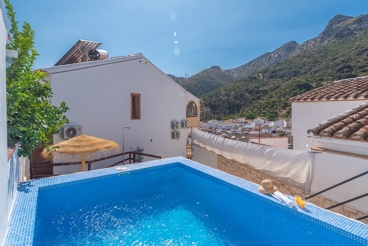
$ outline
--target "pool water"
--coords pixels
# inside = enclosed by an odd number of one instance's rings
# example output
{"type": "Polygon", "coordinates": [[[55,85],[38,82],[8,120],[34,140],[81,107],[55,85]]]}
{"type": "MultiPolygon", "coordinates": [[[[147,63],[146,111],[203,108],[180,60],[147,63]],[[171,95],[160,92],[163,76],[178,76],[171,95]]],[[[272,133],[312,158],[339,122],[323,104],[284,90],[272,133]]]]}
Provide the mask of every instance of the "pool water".
{"type": "Polygon", "coordinates": [[[166,165],[106,176],[102,178],[94,179],[62,186],[58,185],[39,190],[37,204],[33,243],[35,245],[300,245],[362,245],[358,242],[294,214],[278,206],[273,205],[271,201],[206,174],[181,164],[166,165]]]}

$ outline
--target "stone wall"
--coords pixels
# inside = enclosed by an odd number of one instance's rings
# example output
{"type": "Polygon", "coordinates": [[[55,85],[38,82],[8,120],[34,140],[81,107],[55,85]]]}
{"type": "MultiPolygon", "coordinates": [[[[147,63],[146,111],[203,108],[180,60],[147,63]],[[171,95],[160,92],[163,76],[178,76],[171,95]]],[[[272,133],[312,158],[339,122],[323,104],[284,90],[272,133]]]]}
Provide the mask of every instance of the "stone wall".
{"type": "MultiPolygon", "coordinates": [[[[299,195],[305,198],[307,195],[305,191],[301,189],[286,183],[278,181],[278,180],[254,170],[247,167],[233,160],[229,160],[218,154],[218,159],[217,161],[219,170],[226,172],[233,175],[244,179],[257,184],[260,184],[262,180],[266,179],[270,179],[279,190],[281,192],[290,196],[299,195]]],[[[350,218],[357,218],[362,217],[368,215],[360,211],[343,205],[338,207],[331,209],[331,211],[338,213],[350,218]]],[[[308,200],[308,202],[318,206],[324,208],[337,204],[337,202],[331,200],[321,196],[317,196],[308,200]]],[[[368,218],[360,221],[368,225],[368,218]]]]}

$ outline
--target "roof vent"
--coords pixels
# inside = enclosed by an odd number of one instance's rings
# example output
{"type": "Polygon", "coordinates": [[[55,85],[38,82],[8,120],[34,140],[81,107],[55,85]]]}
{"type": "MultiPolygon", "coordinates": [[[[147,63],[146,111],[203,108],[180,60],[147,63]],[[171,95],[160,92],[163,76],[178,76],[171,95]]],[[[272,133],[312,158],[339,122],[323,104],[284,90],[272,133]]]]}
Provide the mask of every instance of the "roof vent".
{"type": "Polygon", "coordinates": [[[94,60],[104,60],[109,58],[109,55],[107,51],[106,50],[94,49],[93,49],[88,52],[88,56],[89,60],[93,61],[94,60]]]}

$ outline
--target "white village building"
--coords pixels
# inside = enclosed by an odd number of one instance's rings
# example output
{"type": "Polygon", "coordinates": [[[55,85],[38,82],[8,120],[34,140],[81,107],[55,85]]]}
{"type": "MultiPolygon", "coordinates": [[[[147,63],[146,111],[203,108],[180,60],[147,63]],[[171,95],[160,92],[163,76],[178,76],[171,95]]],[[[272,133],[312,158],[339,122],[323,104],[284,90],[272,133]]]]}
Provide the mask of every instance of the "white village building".
{"type": "MultiPolygon", "coordinates": [[[[292,113],[294,144],[294,149],[316,151],[321,154],[316,154],[313,163],[312,171],[314,176],[314,181],[312,185],[312,190],[317,192],[358,175],[368,170],[368,130],[367,126],[368,120],[368,77],[363,77],[341,80],[320,88],[302,94],[292,98],[292,113]]],[[[324,193],[324,196],[334,201],[342,202],[362,195],[367,192],[366,185],[368,181],[368,174],[324,193]]],[[[348,203],[347,206],[368,213],[368,197],[365,197],[348,203]]]]}
{"type": "Polygon", "coordinates": [[[286,123],[286,127],[292,127],[292,121],[289,117],[288,119],[285,119],[286,123]]]}
{"type": "Polygon", "coordinates": [[[286,134],[291,134],[292,132],[292,128],[289,126],[287,126],[283,129],[286,134]]]}
{"type": "Polygon", "coordinates": [[[267,134],[271,133],[274,129],[274,127],[272,126],[263,126],[261,129],[262,133],[266,133],[267,134]]]}
{"type": "Polygon", "coordinates": [[[217,124],[217,128],[219,129],[226,130],[235,129],[236,125],[236,124],[229,121],[224,121],[226,122],[221,122],[217,124]]]}
{"type": "MultiPolygon", "coordinates": [[[[115,141],[122,147],[124,141],[125,152],[143,148],[144,153],[167,157],[186,156],[186,150],[187,138],[191,131],[191,127],[199,127],[200,100],[185,90],[141,54],[132,55],[110,58],[105,57],[107,52],[97,50],[101,57],[94,59],[91,55],[101,43],[79,40],[73,48],[53,67],[43,69],[47,72],[47,80],[50,81],[53,93],[52,104],[57,105],[64,101],[70,109],[66,114],[70,121],[71,125],[80,126],[84,134],[115,141]],[[171,125],[173,121],[179,122],[186,121],[190,124],[185,127],[180,127],[176,131],[180,132],[180,138],[172,137],[174,131],[171,125]],[[81,48],[83,52],[84,56],[78,53],[81,48]]],[[[54,167],[54,173],[69,173],[80,169],[80,165],[75,166],[54,167]]],[[[60,135],[54,135],[53,142],[57,143],[63,140],[60,135]]],[[[103,162],[102,164],[97,163],[92,169],[106,167],[107,163],[103,162]]]]}
{"type": "Polygon", "coordinates": [[[333,117],[345,111],[349,110],[362,103],[368,101],[368,96],[367,92],[368,88],[368,76],[364,77],[354,78],[336,81],[330,84],[305,93],[299,95],[291,99],[292,105],[292,123],[293,121],[292,133],[294,137],[294,149],[299,150],[307,150],[307,130],[312,128],[323,121],[333,117]]]}
{"type": "Polygon", "coordinates": [[[209,120],[211,121],[207,121],[207,124],[208,128],[217,128],[219,123],[221,122],[217,120],[209,120]]]}
{"type": "Polygon", "coordinates": [[[287,125],[287,121],[286,123],[285,119],[280,119],[276,121],[274,121],[274,127],[277,128],[281,129],[282,131],[287,125]]]}
{"type": "MultiPolygon", "coordinates": [[[[353,108],[334,117],[321,122],[316,126],[308,130],[308,145],[312,151],[318,151],[323,153],[315,157],[315,177],[320,176],[326,180],[316,179],[315,186],[319,186],[320,189],[328,187],[364,173],[368,171],[368,130],[367,126],[368,122],[368,101],[353,108]],[[330,174],[323,176],[322,172],[330,174]]],[[[347,200],[367,194],[367,189],[368,175],[363,175],[355,180],[332,190],[324,195],[331,199],[342,197],[342,200],[347,200]]],[[[349,203],[350,206],[362,211],[368,212],[368,197],[366,196],[349,203]]]]}

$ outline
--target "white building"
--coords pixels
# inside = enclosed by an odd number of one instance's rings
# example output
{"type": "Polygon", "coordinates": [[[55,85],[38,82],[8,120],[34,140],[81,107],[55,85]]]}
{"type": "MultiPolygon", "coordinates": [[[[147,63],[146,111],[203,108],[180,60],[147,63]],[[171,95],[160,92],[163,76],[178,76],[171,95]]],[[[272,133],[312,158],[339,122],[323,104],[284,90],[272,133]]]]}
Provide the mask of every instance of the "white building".
{"type": "MultiPolygon", "coordinates": [[[[8,221],[16,195],[17,189],[17,185],[19,181],[19,172],[17,163],[11,163],[8,161],[7,144],[7,126],[6,113],[7,109],[6,104],[6,67],[10,65],[12,58],[17,58],[17,51],[10,50],[6,49],[7,40],[10,40],[10,36],[8,35],[5,6],[4,2],[0,0],[0,246],[4,242],[8,226],[8,221]]],[[[19,159],[16,155],[16,158],[19,162],[19,159]]]]}
{"type": "Polygon", "coordinates": [[[201,128],[208,128],[208,123],[200,121],[199,126],[201,128]]]}
{"type": "Polygon", "coordinates": [[[292,103],[292,121],[293,123],[292,132],[294,139],[294,149],[299,150],[307,150],[307,131],[321,122],[327,119],[331,118],[364,102],[368,101],[368,97],[365,93],[368,89],[368,75],[367,77],[354,78],[337,81],[333,83],[299,95],[291,99],[292,103]]]}
{"type": "MultiPolygon", "coordinates": [[[[368,130],[367,126],[368,120],[368,102],[365,102],[345,112],[342,112],[334,117],[326,119],[316,126],[308,130],[308,145],[311,150],[320,152],[323,154],[316,155],[314,168],[315,180],[313,190],[321,190],[358,175],[368,170],[368,130]]],[[[345,184],[326,193],[325,196],[333,200],[345,201],[362,195],[367,193],[367,188],[368,176],[366,175],[345,184]]],[[[364,197],[348,204],[349,206],[368,213],[368,197],[364,197]]]]}
{"type": "Polygon", "coordinates": [[[255,119],[252,121],[253,123],[259,125],[257,124],[262,124],[262,125],[268,122],[269,121],[264,120],[266,119],[260,118],[256,118],[258,119],[255,119]]]}
{"type": "Polygon", "coordinates": [[[7,33],[7,29],[5,19],[6,18],[4,9],[4,5],[3,1],[0,1],[0,42],[0,171],[0,236],[0,245],[2,245],[5,239],[5,236],[7,232],[7,227],[9,214],[8,205],[8,187],[9,171],[7,167],[7,142],[6,99],[6,51],[7,33]]]}
{"type": "Polygon", "coordinates": [[[219,129],[226,130],[235,129],[236,125],[235,123],[227,122],[221,122],[217,124],[217,128],[219,129]]]}
{"type": "Polygon", "coordinates": [[[285,126],[288,127],[292,127],[292,123],[291,119],[285,119],[287,125],[285,126]]]}
{"type": "Polygon", "coordinates": [[[217,120],[209,120],[211,121],[207,121],[207,124],[208,128],[217,128],[219,123],[221,122],[217,120]]]}
{"type": "Polygon", "coordinates": [[[250,142],[254,143],[258,143],[260,144],[274,147],[287,149],[288,147],[288,138],[286,137],[262,137],[260,138],[254,137],[250,139],[250,142]]]}
{"type": "Polygon", "coordinates": [[[291,134],[292,132],[292,128],[289,126],[288,126],[283,129],[286,134],[291,134]]]}
{"type": "Polygon", "coordinates": [[[286,123],[285,119],[280,119],[274,122],[274,127],[276,128],[280,128],[281,130],[285,128],[287,125],[287,121],[286,123]]]}
{"type": "MultiPolygon", "coordinates": [[[[293,126],[292,130],[294,138],[294,149],[301,150],[308,150],[317,151],[321,153],[315,155],[313,167],[314,181],[312,185],[312,191],[317,192],[360,174],[368,170],[368,143],[367,139],[368,131],[365,125],[367,117],[365,114],[368,110],[368,76],[364,77],[354,78],[337,81],[331,84],[297,96],[292,99],[292,116],[293,126]]],[[[366,186],[368,179],[367,175],[324,193],[324,196],[334,201],[340,202],[348,200],[366,193],[366,186]]],[[[348,206],[359,210],[368,213],[368,198],[366,197],[346,204],[348,206]]]]}
{"type": "MultiPolygon", "coordinates": [[[[66,114],[72,125],[80,125],[84,134],[115,141],[122,147],[124,140],[125,152],[133,150],[139,147],[144,149],[144,153],[166,157],[181,156],[186,156],[186,140],[191,131],[191,127],[199,127],[200,100],[185,90],[159,69],[141,54],[118,57],[108,59],[79,62],[82,58],[75,60],[73,56],[74,50],[78,51],[78,47],[97,44],[93,42],[80,40],[54,67],[44,69],[47,73],[47,78],[50,82],[53,91],[52,104],[57,105],[64,101],[70,109],[66,114]],[[180,139],[172,139],[171,122],[187,120],[189,123],[189,127],[179,129],[181,135],[180,139]],[[123,137],[123,127],[130,127],[130,129],[125,128],[123,137]]],[[[54,173],[68,173],[79,167],[72,166],[64,167],[54,167],[54,173]]],[[[104,167],[113,163],[109,162],[94,165],[91,169],[104,167]]],[[[54,135],[54,143],[61,141],[60,135],[54,135]]]]}
{"type": "Polygon", "coordinates": [[[263,134],[264,133],[269,134],[270,133],[274,130],[272,126],[263,126],[261,129],[263,134]]]}
{"type": "Polygon", "coordinates": [[[254,128],[253,128],[251,132],[249,132],[249,134],[258,135],[262,133],[262,131],[258,126],[254,128]]]}
{"type": "Polygon", "coordinates": [[[256,126],[255,123],[251,122],[253,123],[245,123],[243,126],[243,128],[248,128],[246,129],[251,130],[256,126]]]}

